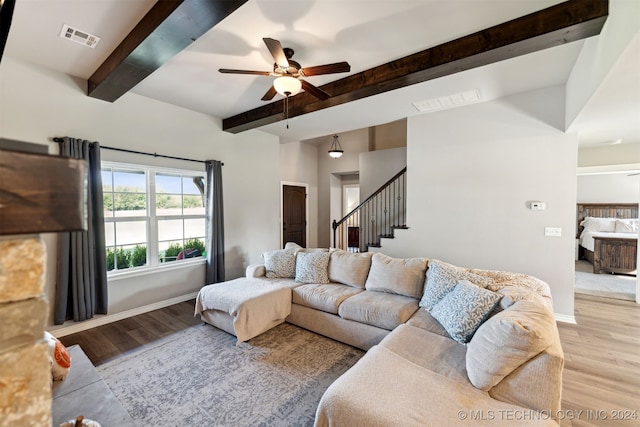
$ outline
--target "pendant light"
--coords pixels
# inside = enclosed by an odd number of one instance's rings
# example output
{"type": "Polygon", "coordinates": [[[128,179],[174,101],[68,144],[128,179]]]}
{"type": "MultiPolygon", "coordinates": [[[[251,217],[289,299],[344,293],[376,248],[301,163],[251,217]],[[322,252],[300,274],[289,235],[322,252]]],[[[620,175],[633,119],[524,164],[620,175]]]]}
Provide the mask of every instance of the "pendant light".
{"type": "Polygon", "coordinates": [[[334,135],[330,150],[328,152],[331,158],[339,158],[343,155],[344,151],[343,151],[339,141],[338,139],[338,135],[334,135]]]}

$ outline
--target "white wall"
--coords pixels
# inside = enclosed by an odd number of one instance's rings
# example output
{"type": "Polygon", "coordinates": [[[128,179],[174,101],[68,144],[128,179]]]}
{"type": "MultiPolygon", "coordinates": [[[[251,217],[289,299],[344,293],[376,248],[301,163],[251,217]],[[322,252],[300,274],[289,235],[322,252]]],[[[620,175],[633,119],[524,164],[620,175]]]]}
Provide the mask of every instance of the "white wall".
{"type": "Polygon", "coordinates": [[[309,210],[308,213],[309,218],[307,226],[308,236],[307,247],[317,247],[318,233],[318,147],[311,144],[299,142],[290,142],[279,145],[280,160],[280,181],[304,184],[309,185],[307,198],[309,210]]]}
{"type": "Polygon", "coordinates": [[[564,87],[554,87],[452,110],[412,117],[408,121],[407,184],[407,224],[410,229],[383,243],[382,252],[395,256],[423,256],[440,259],[460,266],[520,272],[536,276],[550,284],[556,313],[573,316],[574,248],[574,229],[576,182],[577,136],[560,132],[564,114],[564,87]],[[562,238],[544,237],[544,226],[562,227],[562,238]],[[539,212],[528,210],[528,202],[533,200],[546,201],[547,210],[539,212]]]}
{"type": "Polygon", "coordinates": [[[640,175],[635,175],[631,176],[627,173],[613,173],[609,174],[579,175],[577,179],[577,203],[637,203],[640,198],[640,175]]]}
{"type": "Polygon", "coordinates": [[[615,165],[640,165],[640,144],[623,143],[618,145],[597,147],[580,147],[578,151],[578,167],[606,166],[615,165]]]}
{"type": "Polygon", "coordinates": [[[377,190],[407,165],[407,151],[406,147],[389,149],[360,153],[359,163],[360,171],[360,193],[361,201],[363,201],[377,190]]]}
{"type": "Polygon", "coordinates": [[[640,2],[636,0],[610,0],[609,5],[609,15],[600,35],[586,40],[579,56],[567,82],[566,89],[567,98],[566,103],[566,127],[568,128],[580,113],[602,82],[622,52],[637,33],[640,28],[640,2]]]}
{"type": "MultiPolygon", "coordinates": [[[[129,93],[112,104],[85,96],[86,82],[20,62],[4,55],[0,68],[0,137],[49,145],[54,153],[56,148],[50,138],[65,135],[98,141],[103,145],[197,159],[216,159],[224,162],[223,177],[224,184],[226,267],[227,278],[242,276],[244,263],[259,262],[261,252],[279,246],[279,159],[278,138],[258,131],[232,135],[221,131],[221,121],[212,117],[129,93]]],[[[188,269],[142,276],[109,282],[109,315],[198,291],[203,284],[204,267],[200,265],[188,269]]],[[[193,163],[156,159],[146,156],[120,155],[103,149],[103,158],[116,160],[125,158],[132,162],[201,170],[201,166],[193,163]]],[[[51,296],[55,288],[55,268],[56,242],[55,235],[49,234],[45,236],[48,256],[46,292],[51,296]]]]}
{"type": "Polygon", "coordinates": [[[333,233],[331,225],[333,220],[338,220],[342,217],[341,213],[342,195],[342,180],[339,176],[358,173],[359,169],[359,153],[368,151],[369,143],[368,129],[362,129],[339,134],[339,140],[344,152],[343,156],[337,159],[331,158],[327,153],[333,140],[332,136],[327,136],[318,146],[318,247],[330,247],[333,243],[332,239],[333,233]]]}

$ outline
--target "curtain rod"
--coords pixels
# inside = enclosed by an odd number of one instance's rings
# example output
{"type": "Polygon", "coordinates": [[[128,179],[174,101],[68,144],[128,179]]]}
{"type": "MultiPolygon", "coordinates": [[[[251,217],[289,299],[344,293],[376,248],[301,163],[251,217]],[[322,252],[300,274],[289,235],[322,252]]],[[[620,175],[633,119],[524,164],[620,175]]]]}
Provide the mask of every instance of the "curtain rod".
{"type": "MultiPolygon", "coordinates": [[[[203,163],[210,163],[210,161],[197,160],[193,159],[178,157],[170,156],[154,153],[150,153],[133,150],[111,147],[100,145],[100,149],[105,149],[135,154],[146,155],[156,157],[172,159],[177,160],[194,162],[203,163]]],[[[63,138],[58,137],[54,137],[53,140],[54,142],[63,143],[63,138]]],[[[220,164],[224,167],[224,162],[220,164]]]]}

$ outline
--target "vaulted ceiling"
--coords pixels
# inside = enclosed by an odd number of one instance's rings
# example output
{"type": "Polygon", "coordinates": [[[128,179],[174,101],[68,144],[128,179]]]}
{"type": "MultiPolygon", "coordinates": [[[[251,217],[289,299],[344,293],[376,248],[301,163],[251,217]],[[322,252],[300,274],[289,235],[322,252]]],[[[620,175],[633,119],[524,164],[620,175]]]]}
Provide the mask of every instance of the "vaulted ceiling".
{"type": "Polygon", "coordinates": [[[87,80],[90,95],[113,102],[128,91],[220,118],[225,129],[234,132],[255,128],[281,136],[283,140],[299,140],[384,123],[419,113],[411,102],[477,89],[484,101],[532,89],[565,83],[582,47],[582,39],[597,34],[607,18],[606,2],[579,0],[562,3],[556,0],[523,0],[506,2],[502,0],[343,0],[339,1],[301,0],[196,0],[155,2],[151,0],[27,0],[18,2],[5,54],[87,80]],[[294,59],[305,67],[346,60],[352,65],[349,73],[306,78],[335,96],[321,102],[304,92],[293,97],[289,105],[290,125],[288,130],[283,122],[283,102],[279,95],[266,105],[261,99],[274,77],[220,74],[218,68],[270,70],[274,61],[261,38],[272,37],[295,50],[294,59]],[[94,50],[58,37],[63,23],[102,38],[94,50]]]}

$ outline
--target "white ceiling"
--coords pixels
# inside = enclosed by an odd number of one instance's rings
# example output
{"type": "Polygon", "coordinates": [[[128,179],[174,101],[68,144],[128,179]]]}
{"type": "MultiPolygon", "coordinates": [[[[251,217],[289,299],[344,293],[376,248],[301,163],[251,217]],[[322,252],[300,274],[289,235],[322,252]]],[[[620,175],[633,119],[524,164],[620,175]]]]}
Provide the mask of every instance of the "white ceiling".
{"type": "MultiPolygon", "coordinates": [[[[272,37],[295,50],[294,58],[304,67],[344,61],[351,63],[352,74],[541,9],[560,2],[556,0],[250,0],[134,88],[137,94],[221,118],[228,117],[265,104],[260,99],[269,87],[272,77],[220,74],[217,68],[229,68],[270,71],[274,62],[261,38],[272,37]]],[[[471,89],[479,89],[483,101],[533,89],[566,83],[583,43],[576,42],[401,89],[291,119],[289,129],[281,122],[263,126],[260,130],[281,136],[282,140],[301,140],[389,122],[418,113],[411,102],[453,94],[471,89]]],[[[4,54],[86,80],[153,5],[155,0],[22,0],[17,2],[8,42],[4,54]],[[64,23],[103,38],[94,50],[58,37],[64,23]]],[[[640,142],[640,88],[640,47],[629,51],[605,80],[608,89],[598,91],[572,129],[580,132],[582,144],[597,144],[604,140],[624,138],[626,142],[640,142]]],[[[346,74],[308,77],[309,81],[317,86],[344,77],[346,74]]]]}

